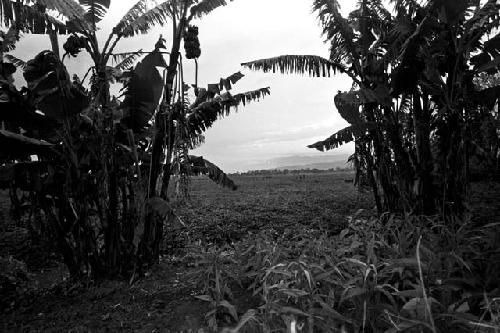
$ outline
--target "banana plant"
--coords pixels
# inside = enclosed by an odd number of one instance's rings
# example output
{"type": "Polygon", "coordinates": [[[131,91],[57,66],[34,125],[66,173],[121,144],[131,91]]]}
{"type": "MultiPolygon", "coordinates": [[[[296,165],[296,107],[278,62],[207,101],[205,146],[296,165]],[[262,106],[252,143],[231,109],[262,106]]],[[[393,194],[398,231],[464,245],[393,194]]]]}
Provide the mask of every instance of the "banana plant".
{"type": "MultiPolygon", "coordinates": [[[[196,94],[189,92],[189,85],[185,83],[177,87],[175,104],[171,108],[169,119],[170,125],[165,139],[171,149],[165,153],[167,157],[165,165],[169,173],[163,175],[164,182],[161,191],[167,194],[170,175],[182,175],[186,176],[203,174],[207,175],[218,184],[231,189],[236,189],[236,185],[218,167],[202,158],[189,155],[189,151],[198,147],[204,142],[204,132],[209,128],[219,119],[228,115],[239,106],[261,99],[270,94],[269,87],[241,93],[231,94],[234,85],[245,76],[240,71],[204,88],[195,86],[196,94]]],[[[131,143],[138,154],[137,158],[141,165],[141,176],[148,176],[151,168],[151,135],[153,128],[150,122],[156,112],[166,112],[167,106],[164,100],[160,101],[163,93],[163,79],[157,69],[163,67],[165,72],[166,65],[160,50],[163,44],[160,38],[154,51],[150,53],[132,70],[124,72],[123,101],[116,107],[119,112],[120,122],[116,129],[118,141],[127,144],[131,143]],[[126,140],[132,135],[135,139],[132,143],[126,140]]]]}
{"type": "Polygon", "coordinates": [[[323,33],[326,38],[326,42],[330,44],[330,55],[328,59],[313,55],[287,55],[247,62],[241,65],[254,70],[261,70],[265,72],[279,72],[287,74],[299,73],[308,75],[312,77],[330,77],[335,74],[340,73],[347,75],[353,81],[353,89],[349,92],[338,92],[335,98],[335,104],[339,113],[350,125],[323,141],[308,146],[322,151],[334,149],[349,142],[356,141],[356,147],[355,154],[351,157],[357,167],[356,185],[360,182],[361,176],[365,175],[368,179],[372,189],[377,207],[380,212],[384,210],[384,204],[380,194],[379,185],[375,175],[381,176],[380,170],[376,168],[374,159],[371,154],[372,149],[380,143],[378,138],[376,121],[372,111],[363,112],[364,106],[385,99],[372,92],[368,76],[383,78],[383,67],[375,68],[376,60],[375,51],[370,50],[370,46],[375,43],[377,35],[381,38],[387,34],[387,25],[390,19],[390,15],[384,7],[377,1],[360,1],[357,9],[350,14],[348,18],[342,16],[338,1],[313,0],[313,9],[318,15],[318,19],[323,28],[323,33]],[[366,165],[366,169],[358,168],[366,165]]]}
{"type": "MultiPolygon", "coordinates": [[[[37,154],[39,165],[14,163],[14,173],[26,166],[35,171],[29,178],[35,180],[31,185],[38,201],[34,203],[43,209],[54,231],[52,239],[74,278],[84,274],[96,278],[131,274],[158,260],[164,220],[171,217],[171,209],[167,201],[158,198],[159,193],[165,200],[171,174],[180,174],[186,176],[204,174],[219,184],[235,190],[235,185],[220,168],[203,158],[191,156],[188,152],[203,142],[203,132],[219,119],[227,115],[238,106],[261,98],[269,94],[269,88],[238,94],[231,94],[232,86],[244,76],[239,72],[203,88],[198,87],[196,77],[193,92],[188,92],[180,49],[183,38],[187,33],[186,58],[197,58],[201,54],[195,28],[186,24],[226,3],[222,1],[167,1],[148,12],[143,1],[138,2],[115,28],[104,48],[99,50],[94,28],[109,7],[109,2],[80,2],[81,11],[72,14],[71,10],[62,6],[56,9],[69,19],[65,24],[71,34],[64,48],[69,56],[77,56],[81,50],[86,50],[94,60],[89,91],[77,80],[70,77],[56,53],[45,51],[27,63],[16,61],[23,69],[28,85],[21,94],[13,85],[2,85],[2,95],[9,96],[9,112],[3,107],[0,115],[9,125],[30,136],[26,136],[23,159],[37,154]],[[134,52],[114,55],[113,50],[120,39],[150,29],[154,23],[163,23],[168,19],[175,24],[174,43],[168,64],[163,57],[165,42],[161,37],[151,52],[134,52]],[[156,178],[160,188],[152,195],[147,191],[142,195],[142,179],[153,180],[152,173],[158,143],[161,149],[160,177],[156,178]],[[109,83],[117,77],[126,84],[119,98],[110,96],[109,83]],[[143,54],[147,55],[131,70],[118,72],[131,66],[143,54]],[[109,66],[110,59],[121,62],[114,67],[109,66]],[[22,116],[16,110],[25,110],[22,116]],[[21,118],[13,119],[14,113],[21,118]]],[[[20,139],[17,135],[5,135],[2,131],[1,141],[20,139]]],[[[20,157],[2,148],[12,163],[20,157]]]]}
{"type": "Polygon", "coordinates": [[[358,7],[346,17],[341,14],[338,1],[313,0],[313,10],[317,13],[326,41],[330,46],[330,57],[288,55],[242,63],[250,69],[272,72],[308,74],[313,77],[327,77],[338,72],[348,75],[353,83],[351,91],[338,93],[334,100],[338,112],[350,125],[327,139],[309,146],[322,151],[334,149],[348,142],[355,141],[356,151],[352,158],[357,166],[363,166],[371,184],[379,213],[389,210],[431,215],[437,212],[459,214],[463,213],[467,179],[463,177],[468,153],[470,112],[490,112],[497,100],[497,86],[480,92],[472,86],[473,79],[483,71],[498,71],[498,37],[493,33],[499,26],[499,3],[493,0],[482,3],[475,1],[392,1],[393,7],[386,7],[379,0],[365,0],[358,2],[358,7]],[[394,16],[387,8],[394,9],[394,16]]]}

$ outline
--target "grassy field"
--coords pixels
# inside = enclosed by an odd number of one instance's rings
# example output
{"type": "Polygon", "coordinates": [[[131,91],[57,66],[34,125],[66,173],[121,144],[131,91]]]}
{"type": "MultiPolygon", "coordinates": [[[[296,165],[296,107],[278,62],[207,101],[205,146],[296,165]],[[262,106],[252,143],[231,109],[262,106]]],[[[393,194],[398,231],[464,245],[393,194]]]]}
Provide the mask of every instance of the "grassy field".
{"type": "MultiPolygon", "coordinates": [[[[178,251],[188,256],[167,257],[144,278],[131,285],[126,281],[108,281],[101,284],[86,286],[81,284],[73,285],[63,283],[65,272],[58,267],[31,275],[33,290],[20,299],[10,311],[0,316],[0,332],[207,332],[199,329],[207,326],[205,315],[210,309],[209,305],[192,297],[201,290],[193,276],[206,277],[210,273],[197,273],[196,260],[191,251],[178,251]]],[[[333,235],[347,226],[347,216],[354,214],[369,216],[374,213],[370,193],[361,193],[345,180],[353,179],[352,173],[308,174],[301,180],[296,175],[264,176],[233,176],[234,181],[240,186],[237,191],[221,189],[205,178],[194,178],[191,183],[190,201],[186,202],[174,201],[176,212],[185,224],[181,243],[170,239],[168,245],[178,250],[196,243],[209,246],[198,246],[198,248],[208,248],[214,244],[241,243],[234,245],[239,248],[266,233],[277,238],[287,232],[313,230],[333,235]]],[[[495,222],[500,215],[500,206],[495,196],[500,190],[500,184],[484,182],[473,184],[472,203],[477,221],[495,222]]],[[[232,301],[241,316],[247,309],[261,305],[258,300],[244,288],[232,286],[232,301]]],[[[308,242],[315,242],[314,235],[308,242]]]]}
{"type": "Polygon", "coordinates": [[[239,187],[237,191],[232,191],[218,187],[205,177],[192,179],[189,203],[175,203],[176,211],[184,223],[188,225],[191,240],[200,239],[207,242],[223,243],[239,240],[247,233],[265,230],[280,232],[289,227],[300,226],[333,232],[337,232],[343,228],[347,222],[346,217],[362,209],[368,210],[373,208],[371,196],[365,193],[360,193],[352,184],[345,181],[353,178],[353,172],[341,172],[337,173],[307,174],[302,179],[295,175],[253,176],[231,176],[239,187]]]}
{"type": "MultiPolygon", "coordinates": [[[[221,245],[238,241],[260,231],[277,234],[296,228],[338,232],[346,223],[346,217],[362,209],[372,209],[370,195],[359,193],[347,180],[353,177],[352,173],[334,173],[330,174],[308,174],[301,180],[296,175],[262,176],[235,176],[231,178],[240,186],[236,192],[221,188],[206,178],[194,178],[191,182],[190,200],[186,202],[174,201],[176,212],[185,224],[182,242],[166,244],[182,251],[189,243],[217,244],[221,245]]],[[[19,301],[15,311],[1,316],[0,331],[5,332],[95,332],[108,331],[139,332],[174,332],[202,327],[207,306],[191,296],[194,286],[186,277],[192,269],[183,263],[169,261],[163,263],[144,279],[131,287],[125,282],[110,282],[90,288],[79,286],[66,289],[58,287],[65,275],[60,266],[33,275],[37,298],[29,296],[19,301]]],[[[244,306],[252,303],[244,292],[237,300],[244,306]]]]}

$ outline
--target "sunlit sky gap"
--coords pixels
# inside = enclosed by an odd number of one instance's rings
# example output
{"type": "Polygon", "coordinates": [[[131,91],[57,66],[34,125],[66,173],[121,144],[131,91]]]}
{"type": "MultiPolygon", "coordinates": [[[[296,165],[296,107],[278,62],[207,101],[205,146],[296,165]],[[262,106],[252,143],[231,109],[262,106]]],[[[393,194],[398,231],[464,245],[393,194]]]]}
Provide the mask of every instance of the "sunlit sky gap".
{"type": "MultiPolygon", "coordinates": [[[[252,60],[287,54],[310,54],[328,57],[328,45],[324,44],[321,29],[311,8],[312,0],[235,0],[225,7],[218,9],[194,24],[199,25],[202,54],[199,60],[200,68],[199,80],[200,86],[218,82],[221,77],[225,77],[240,70],[247,76],[234,87],[234,92],[241,92],[269,86],[272,94],[261,101],[241,108],[230,116],[218,122],[206,132],[206,144],[192,153],[204,157],[229,172],[275,167],[271,161],[277,158],[298,155],[311,156],[311,162],[317,156],[347,154],[353,150],[352,144],[324,154],[310,149],[307,145],[326,138],[348,124],[336,113],[333,98],[338,90],[350,90],[351,82],[346,76],[340,75],[330,78],[313,78],[297,75],[264,74],[243,69],[240,63],[252,60]]],[[[156,27],[149,34],[121,41],[115,53],[140,50],[152,50],[161,33],[170,42],[170,27],[156,27]]],[[[107,16],[100,24],[100,42],[104,42],[111,29],[137,0],[114,0],[107,16]]],[[[41,49],[50,49],[48,36],[36,36],[24,35],[13,55],[26,60],[33,58],[41,49]]],[[[70,73],[82,77],[91,65],[90,58],[83,53],[78,58],[68,59],[65,63],[70,73]]],[[[185,77],[189,84],[194,82],[194,63],[187,62],[185,77]]],[[[352,10],[357,1],[341,0],[342,12],[346,14],[352,10]]],[[[20,74],[16,76],[17,85],[24,84],[20,74]]],[[[59,38],[62,45],[66,37],[59,38]]]]}

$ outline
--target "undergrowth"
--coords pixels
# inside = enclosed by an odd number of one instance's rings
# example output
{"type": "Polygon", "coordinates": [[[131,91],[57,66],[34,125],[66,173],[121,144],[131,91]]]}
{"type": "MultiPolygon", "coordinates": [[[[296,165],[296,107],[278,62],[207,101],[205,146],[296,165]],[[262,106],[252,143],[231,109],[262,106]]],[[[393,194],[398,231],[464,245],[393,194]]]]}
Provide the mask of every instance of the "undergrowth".
{"type": "Polygon", "coordinates": [[[453,220],[443,224],[436,218],[387,215],[377,219],[351,217],[348,225],[337,237],[301,228],[289,230],[280,235],[262,232],[237,243],[230,249],[212,248],[195,252],[199,269],[194,275],[200,282],[199,299],[210,304],[207,320],[214,331],[231,323],[234,328],[226,328],[223,332],[388,332],[500,332],[500,224],[494,224],[474,229],[471,224],[453,220]],[[233,303],[231,287],[245,289],[260,300],[260,306],[250,309],[237,309],[233,303]]]}
{"type": "Polygon", "coordinates": [[[29,275],[26,264],[11,257],[0,257],[0,295],[2,296],[0,299],[0,311],[1,311],[14,305],[18,297],[27,291],[27,283],[29,280],[29,275]]]}

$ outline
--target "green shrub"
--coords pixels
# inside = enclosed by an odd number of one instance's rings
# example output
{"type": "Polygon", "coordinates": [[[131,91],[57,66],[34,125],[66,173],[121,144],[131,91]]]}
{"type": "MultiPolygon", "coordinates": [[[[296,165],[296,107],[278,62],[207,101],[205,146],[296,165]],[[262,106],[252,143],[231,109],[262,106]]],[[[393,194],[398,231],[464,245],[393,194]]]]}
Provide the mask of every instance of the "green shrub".
{"type": "Polygon", "coordinates": [[[0,257],[0,311],[12,306],[18,296],[27,291],[27,283],[29,280],[26,264],[11,257],[0,257]]]}
{"type": "Polygon", "coordinates": [[[310,332],[499,332],[500,328],[500,253],[498,247],[499,225],[491,225],[475,230],[469,222],[453,221],[444,224],[436,218],[386,215],[379,219],[351,218],[348,227],[338,235],[332,237],[312,232],[294,230],[277,238],[265,232],[236,245],[236,255],[243,285],[262,300],[260,307],[249,311],[235,331],[243,331],[249,322],[258,322],[261,332],[286,331],[310,332]]]}

